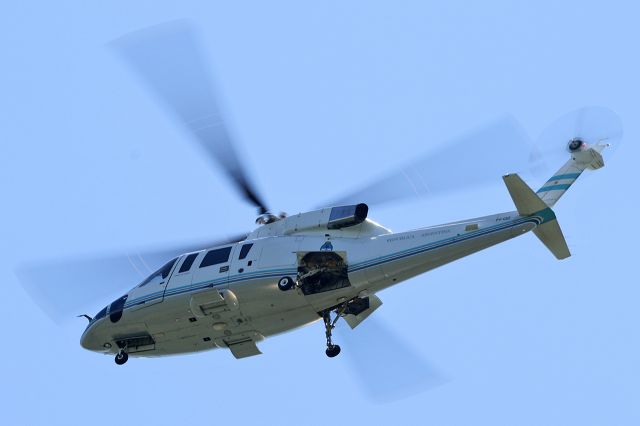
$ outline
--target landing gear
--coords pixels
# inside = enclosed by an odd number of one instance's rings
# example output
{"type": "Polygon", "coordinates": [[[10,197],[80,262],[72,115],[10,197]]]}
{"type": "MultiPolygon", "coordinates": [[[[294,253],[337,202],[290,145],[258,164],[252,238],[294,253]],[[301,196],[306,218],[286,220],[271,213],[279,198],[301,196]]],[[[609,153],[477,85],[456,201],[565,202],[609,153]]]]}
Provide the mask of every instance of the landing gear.
{"type": "Polygon", "coordinates": [[[295,283],[292,278],[288,277],[282,277],[278,282],[278,288],[283,291],[286,291],[291,289],[294,287],[295,283]]]}
{"type": "Polygon", "coordinates": [[[118,365],[122,365],[126,363],[128,359],[128,354],[123,350],[121,350],[115,357],[115,363],[118,365]]]}
{"type": "Polygon", "coordinates": [[[348,304],[345,303],[333,309],[328,309],[321,312],[323,320],[325,327],[325,332],[326,338],[327,348],[325,352],[328,357],[332,358],[336,356],[340,353],[341,349],[339,345],[333,344],[332,339],[332,331],[336,323],[341,316],[344,312],[348,304]],[[331,313],[335,310],[336,317],[332,320],[331,317],[331,313]]]}

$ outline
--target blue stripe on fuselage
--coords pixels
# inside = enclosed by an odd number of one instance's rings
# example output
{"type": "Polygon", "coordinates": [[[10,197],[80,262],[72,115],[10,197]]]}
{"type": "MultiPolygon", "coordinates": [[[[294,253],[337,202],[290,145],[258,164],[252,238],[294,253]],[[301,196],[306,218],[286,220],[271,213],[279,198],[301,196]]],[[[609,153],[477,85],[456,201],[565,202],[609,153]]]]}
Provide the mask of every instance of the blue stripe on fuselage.
{"type": "MultiPolygon", "coordinates": [[[[496,225],[463,235],[459,235],[402,251],[349,266],[349,272],[353,272],[429,251],[503,230],[526,223],[532,223],[539,225],[548,220],[547,209],[530,216],[519,218],[513,221],[496,225]]],[[[233,283],[273,277],[278,278],[284,275],[291,275],[297,272],[296,267],[286,269],[278,269],[248,274],[242,274],[211,280],[163,291],[159,291],[139,298],[127,301],[124,309],[161,298],[213,287],[222,284],[233,283]]]]}

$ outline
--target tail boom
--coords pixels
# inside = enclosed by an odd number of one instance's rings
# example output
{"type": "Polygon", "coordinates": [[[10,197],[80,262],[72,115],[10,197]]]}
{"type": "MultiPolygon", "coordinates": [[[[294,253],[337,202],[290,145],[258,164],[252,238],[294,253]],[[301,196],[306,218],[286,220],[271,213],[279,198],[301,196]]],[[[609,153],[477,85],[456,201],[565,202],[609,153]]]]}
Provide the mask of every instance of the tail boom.
{"type": "Polygon", "coordinates": [[[598,144],[590,148],[578,148],[579,150],[571,153],[571,159],[564,164],[537,192],[538,196],[542,199],[547,206],[553,207],[556,203],[581,175],[587,169],[593,170],[598,169],[604,166],[604,161],[601,152],[607,145],[598,144]]]}

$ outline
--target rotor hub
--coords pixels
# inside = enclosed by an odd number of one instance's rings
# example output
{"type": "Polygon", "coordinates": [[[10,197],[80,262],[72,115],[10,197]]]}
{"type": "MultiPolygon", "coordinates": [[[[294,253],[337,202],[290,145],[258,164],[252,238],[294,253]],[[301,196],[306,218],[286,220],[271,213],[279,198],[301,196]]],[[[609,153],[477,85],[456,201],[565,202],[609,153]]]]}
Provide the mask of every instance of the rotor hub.
{"type": "Polygon", "coordinates": [[[575,152],[580,150],[586,145],[584,141],[582,139],[578,138],[574,138],[568,143],[567,148],[570,152],[575,152]]]}
{"type": "Polygon", "coordinates": [[[285,218],[288,216],[285,212],[281,212],[279,215],[275,215],[269,212],[267,212],[258,216],[255,222],[256,224],[261,225],[269,224],[285,218]]]}

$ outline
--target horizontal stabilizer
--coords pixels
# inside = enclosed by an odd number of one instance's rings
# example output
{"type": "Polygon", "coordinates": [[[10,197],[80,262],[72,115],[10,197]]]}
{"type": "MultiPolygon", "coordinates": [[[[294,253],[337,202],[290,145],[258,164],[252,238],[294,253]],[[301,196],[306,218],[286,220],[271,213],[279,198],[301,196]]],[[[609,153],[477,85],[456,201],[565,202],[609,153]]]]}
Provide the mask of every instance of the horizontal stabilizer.
{"type": "Polygon", "coordinates": [[[571,256],[569,249],[557,220],[554,219],[535,228],[533,232],[554,255],[559,260],[567,258],[571,256]]]}

